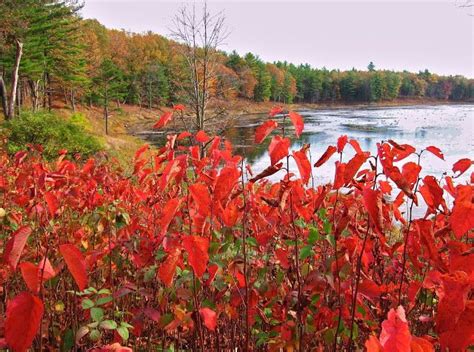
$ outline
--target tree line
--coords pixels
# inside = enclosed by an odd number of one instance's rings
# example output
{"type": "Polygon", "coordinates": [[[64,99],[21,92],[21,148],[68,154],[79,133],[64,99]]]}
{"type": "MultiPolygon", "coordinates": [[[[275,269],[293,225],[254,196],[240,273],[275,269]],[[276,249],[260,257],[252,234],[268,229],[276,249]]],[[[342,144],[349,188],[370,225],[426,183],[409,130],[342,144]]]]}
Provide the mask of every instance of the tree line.
{"type": "MultiPolygon", "coordinates": [[[[0,93],[4,114],[8,117],[14,116],[25,105],[35,110],[41,107],[52,109],[54,100],[60,98],[74,109],[77,103],[103,106],[106,111],[110,104],[135,104],[149,108],[181,102],[185,91],[180,83],[187,80],[186,59],[182,53],[182,44],[151,32],[138,34],[122,30],[108,29],[95,20],[81,19],[79,13],[81,5],[77,0],[3,0],[0,6],[0,93]]],[[[240,97],[260,102],[269,101],[289,103],[352,102],[374,102],[399,98],[422,97],[446,100],[465,101],[474,99],[474,80],[459,76],[440,76],[426,70],[418,73],[377,70],[372,62],[366,70],[355,70],[344,71],[313,68],[309,64],[296,65],[285,62],[267,63],[251,52],[242,56],[234,51],[230,53],[218,51],[213,63],[215,72],[209,85],[209,94],[216,98],[233,99],[240,97]]]]}

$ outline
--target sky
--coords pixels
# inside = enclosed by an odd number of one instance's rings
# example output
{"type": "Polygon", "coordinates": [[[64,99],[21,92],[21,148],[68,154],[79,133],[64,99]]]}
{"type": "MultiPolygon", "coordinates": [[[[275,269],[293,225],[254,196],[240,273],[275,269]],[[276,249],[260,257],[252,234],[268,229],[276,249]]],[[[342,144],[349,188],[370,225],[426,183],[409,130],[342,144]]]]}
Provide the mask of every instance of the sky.
{"type": "MultiPolygon", "coordinates": [[[[468,0],[422,0],[418,1],[398,0],[360,1],[356,0],[332,1],[307,0],[303,1],[279,0],[208,0],[208,7],[212,13],[223,11],[226,18],[226,25],[230,33],[221,49],[229,52],[235,49],[240,55],[251,51],[265,61],[287,61],[295,64],[308,63],[313,67],[346,70],[354,68],[365,69],[371,60],[378,69],[418,71],[426,69],[439,74],[448,75],[460,74],[474,79],[474,1],[468,0]],[[473,5],[469,7],[459,7],[463,4],[473,5]]],[[[173,25],[172,18],[187,1],[141,0],[85,0],[85,6],[81,11],[83,18],[95,18],[107,27],[135,32],[152,31],[169,37],[173,25]]],[[[202,3],[196,0],[198,6],[202,3]]]]}

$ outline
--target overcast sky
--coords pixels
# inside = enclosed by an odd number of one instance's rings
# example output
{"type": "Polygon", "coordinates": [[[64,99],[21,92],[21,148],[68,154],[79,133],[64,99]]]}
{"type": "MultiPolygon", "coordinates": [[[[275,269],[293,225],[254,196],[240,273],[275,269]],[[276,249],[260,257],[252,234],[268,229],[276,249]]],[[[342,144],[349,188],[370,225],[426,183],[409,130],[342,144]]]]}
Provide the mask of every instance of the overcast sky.
{"type": "MultiPolygon", "coordinates": [[[[474,1],[466,0],[412,1],[355,1],[315,1],[283,1],[216,0],[207,2],[212,12],[223,11],[230,34],[223,49],[227,51],[235,50],[241,54],[248,52],[256,53],[265,61],[286,60],[295,64],[308,63],[315,67],[326,67],[330,69],[365,69],[370,61],[374,62],[377,68],[385,69],[417,71],[426,69],[441,74],[462,74],[468,77],[474,77],[474,7],[462,8],[456,5],[474,1]]],[[[81,14],[86,18],[95,18],[108,27],[136,32],[152,31],[167,36],[172,28],[172,18],[184,1],[140,0],[86,0],[81,14]]]]}

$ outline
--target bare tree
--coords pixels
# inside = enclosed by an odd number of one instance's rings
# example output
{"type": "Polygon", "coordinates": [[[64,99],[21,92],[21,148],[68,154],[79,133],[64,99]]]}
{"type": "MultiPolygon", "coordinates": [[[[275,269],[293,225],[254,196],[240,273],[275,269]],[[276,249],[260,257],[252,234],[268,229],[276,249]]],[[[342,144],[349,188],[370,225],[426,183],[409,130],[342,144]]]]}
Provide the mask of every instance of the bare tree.
{"type": "Polygon", "coordinates": [[[216,67],[218,54],[218,49],[223,43],[228,34],[225,25],[225,17],[222,12],[212,15],[208,10],[207,3],[204,2],[201,13],[197,13],[195,4],[183,6],[174,19],[174,28],[171,34],[173,38],[180,42],[186,70],[186,77],[184,81],[177,83],[184,93],[183,97],[187,104],[192,108],[195,119],[195,128],[199,130],[203,130],[207,121],[216,118],[216,116],[207,116],[206,114],[209,103],[212,97],[210,88],[213,81],[217,79],[216,67]]]}
{"type": "Polygon", "coordinates": [[[470,16],[474,16],[473,12],[474,6],[474,1],[472,0],[455,0],[455,6],[461,9],[467,9],[468,11],[468,15],[470,16]]]}

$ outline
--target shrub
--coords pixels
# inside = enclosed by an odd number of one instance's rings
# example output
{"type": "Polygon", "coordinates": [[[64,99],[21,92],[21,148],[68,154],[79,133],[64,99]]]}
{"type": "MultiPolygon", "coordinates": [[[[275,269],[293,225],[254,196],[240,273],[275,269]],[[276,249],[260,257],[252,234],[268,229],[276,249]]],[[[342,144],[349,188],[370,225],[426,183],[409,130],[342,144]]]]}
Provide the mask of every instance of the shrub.
{"type": "Polygon", "coordinates": [[[64,119],[52,113],[46,112],[38,112],[36,113],[28,112],[20,115],[20,117],[4,122],[2,126],[5,130],[8,140],[7,149],[8,153],[12,154],[22,150],[28,149],[29,145],[41,145],[43,149],[43,154],[46,159],[50,160],[56,158],[59,151],[65,149],[72,155],[78,153],[84,156],[89,156],[101,150],[103,145],[93,136],[88,133],[86,129],[88,124],[84,117],[78,114],[73,115],[70,119],[64,119]]]}

